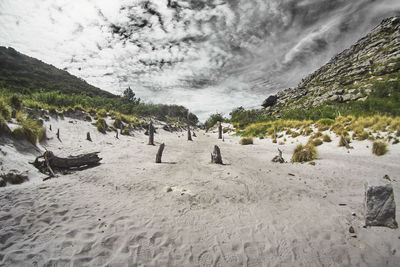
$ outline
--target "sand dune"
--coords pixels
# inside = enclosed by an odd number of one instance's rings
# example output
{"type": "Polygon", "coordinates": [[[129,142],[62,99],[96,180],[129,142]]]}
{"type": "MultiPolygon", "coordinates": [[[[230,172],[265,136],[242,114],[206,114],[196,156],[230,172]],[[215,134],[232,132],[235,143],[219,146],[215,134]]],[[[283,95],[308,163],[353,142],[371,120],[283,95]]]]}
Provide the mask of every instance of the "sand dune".
{"type": "Polygon", "coordinates": [[[47,122],[54,129],[61,128],[61,143],[54,136],[55,132],[47,132],[51,139],[43,146],[61,156],[98,151],[103,159],[100,166],[46,181],[0,188],[0,265],[5,266],[380,266],[397,266],[400,261],[400,230],[376,227],[364,228],[363,203],[364,183],[367,178],[380,178],[386,174],[391,176],[398,208],[400,189],[400,146],[390,145],[388,154],[382,157],[372,155],[369,141],[353,142],[354,149],[348,153],[346,149],[337,147],[337,139],[318,147],[319,157],[315,166],[307,164],[277,164],[271,162],[279,146],[283,151],[283,157],[288,161],[297,142],[305,142],[305,138],[289,139],[286,145],[273,144],[270,139],[258,140],[252,146],[240,146],[238,137],[225,135],[225,141],[217,140],[217,134],[198,131],[193,143],[186,141],[185,132],[169,133],[159,129],[155,137],[157,144],[165,141],[164,164],[153,164],[158,146],[147,146],[147,136],[138,130],[134,137],[122,136],[117,140],[111,132],[104,136],[85,122],[67,119],[47,122]],[[216,143],[220,146],[225,165],[210,164],[210,153],[216,143]],[[93,142],[85,141],[87,129],[91,132],[93,142]],[[355,234],[348,233],[351,225],[355,230],[355,234]]]}

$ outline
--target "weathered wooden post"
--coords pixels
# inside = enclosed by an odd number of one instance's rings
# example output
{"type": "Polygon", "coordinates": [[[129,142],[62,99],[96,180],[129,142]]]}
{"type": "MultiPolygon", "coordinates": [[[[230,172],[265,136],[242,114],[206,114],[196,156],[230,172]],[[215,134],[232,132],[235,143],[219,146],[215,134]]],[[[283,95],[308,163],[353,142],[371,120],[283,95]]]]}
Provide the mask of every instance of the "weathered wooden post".
{"type": "MultiPolygon", "coordinates": [[[[119,139],[118,133],[118,129],[116,129],[116,134],[115,138],[118,139],[119,139]]],[[[122,129],[121,130],[122,132],[122,129]]]]}
{"type": "Polygon", "coordinates": [[[90,132],[87,132],[87,139],[88,141],[92,141],[90,134],[90,132]]]}
{"type": "Polygon", "coordinates": [[[57,139],[61,140],[60,139],[60,129],[57,129],[57,134],[56,132],[57,139]]]}
{"type": "Polygon", "coordinates": [[[148,129],[149,135],[149,141],[148,145],[154,145],[154,128],[152,122],[150,122],[149,127],[149,131],[148,129]]]}
{"type": "Polygon", "coordinates": [[[220,121],[216,122],[218,123],[218,139],[222,139],[222,125],[220,121]]]}
{"type": "Polygon", "coordinates": [[[49,130],[52,131],[52,127],[53,126],[49,125],[49,130]]]}
{"type": "Polygon", "coordinates": [[[216,144],[214,147],[214,150],[212,154],[211,155],[211,162],[217,164],[223,164],[221,153],[219,148],[216,144]]]}
{"type": "Polygon", "coordinates": [[[190,125],[188,123],[187,125],[187,131],[188,141],[193,141],[192,138],[190,129],[190,125]]]}
{"type": "Polygon", "coordinates": [[[164,150],[165,145],[163,142],[160,146],[156,155],[156,163],[161,163],[163,150],[164,150]]]}

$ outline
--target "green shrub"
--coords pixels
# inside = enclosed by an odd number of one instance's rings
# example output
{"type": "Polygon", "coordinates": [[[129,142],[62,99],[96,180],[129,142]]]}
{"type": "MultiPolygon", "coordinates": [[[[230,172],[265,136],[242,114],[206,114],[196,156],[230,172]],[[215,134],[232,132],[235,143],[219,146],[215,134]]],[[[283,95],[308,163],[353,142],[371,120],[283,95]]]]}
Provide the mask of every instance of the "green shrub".
{"type": "Polygon", "coordinates": [[[99,118],[96,123],[97,130],[102,133],[105,134],[108,127],[106,122],[103,118],[99,118]]]}
{"type": "Polygon", "coordinates": [[[113,124],[114,127],[118,129],[122,129],[123,125],[121,120],[117,118],[116,118],[113,124]]]}
{"type": "Polygon", "coordinates": [[[253,138],[249,137],[245,137],[247,138],[243,138],[240,140],[240,144],[242,145],[246,145],[253,144],[253,138]]]}
{"type": "Polygon", "coordinates": [[[327,118],[323,118],[317,121],[317,123],[318,126],[329,126],[333,125],[335,121],[332,119],[327,118]]]}
{"type": "Polygon", "coordinates": [[[22,107],[22,101],[20,97],[16,94],[13,94],[10,99],[10,103],[12,107],[16,110],[20,110],[22,107]]]}
{"type": "Polygon", "coordinates": [[[322,137],[323,139],[322,138],[323,142],[331,142],[332,141],[330,136],[326,134],[322,137]]]}
{"type": "Polygon", "coordinates": [[[317,158],[317,151],[315,147],[311,144],[304,146],[301,144],[299,144],[295,149],[293,153],[291,161],[294,162],[306,162],[311,161],[317,158]]]}
{"type": "Polygon", "coordinates": [[[11,115],[10,108],[3,99],[0,98],[0,114],[7,122],[11,117],[11,115]]]}
{"type": "Polygon", "coordinates": [[[96,113],[100,116],[103,117],[103,118],[107,116],[107,111],[105,109],[101,109],[96,113]]]}
{"type": "Polygon", "coordinates": [[[364,140],[368,139],[369,136],[368,132],[364,131],[362,132],[361,133],[357,135],[357,140],[363,141],[364,140]]]}
{"type": "Polygon", "coordinates": [[[377,141],[373,143],[372,151],[374,155],[380,156],[386,154],[388,150],[387,148],[387,144],[383,142],[377,141]]]}
{"type": "Polygon", "coordinates": [[[206,121],[204,125],[206,130],[207,130],[213,127],[218,121],[222,122],[226,119],[224,119],[222,114],[221,113],[211,114],[210,116],[206,121]]]}

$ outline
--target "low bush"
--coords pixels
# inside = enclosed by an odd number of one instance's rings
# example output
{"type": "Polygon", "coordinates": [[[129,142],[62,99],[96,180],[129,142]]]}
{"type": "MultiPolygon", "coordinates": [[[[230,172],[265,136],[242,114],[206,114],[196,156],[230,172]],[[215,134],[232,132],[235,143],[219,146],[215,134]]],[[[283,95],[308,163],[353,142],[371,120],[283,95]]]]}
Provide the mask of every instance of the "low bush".
{"type": "Polygon", "coordinates": [[[330,136],[327,134],[325,134],[325,136],[324,134],[322,138],[323,142],[331,142],[332,141],[330,136]]]}
{"type": "Polygon", "coordinates": [[[318,139],[314,139],[310,140],[312,145],[315,146],[319,146],[323,144],[323,141],[321,139],[317,138],[318,139]]]}
{"type": "Polygon", "coordinates": [[[240,140],[240,144],[243,145],[248,145],[253,144],[253,138],[249,137],[245,138],[243,138],[240,140]]]}
{"type": "Polygon", "coordinates": [[[22,107],[22,102],[21,98],[16,94],[13,94],[10,99],[10,105],[16,110],[20,110],[22,107]]]}
{"type": "Polygon", "coordinates": [[[24,139],[28,141],[34,145],[36,145],[37,141],[39,141],[43,140],[46,136],[45,128],[44,128],[42,123],[40,121],[28,118],[24,120],[21,124],[21,126],[17,128],[12,131],[12,136],[17,139],[22,140],[24,139]]]}
{"type": "Polygon", "coordinates": [[[6,120],[2,117],[0,115],[0,135],[7,135],[7,136],[11,135],[11,131],[7,124],[6,120]]]}
{"type": "Polygon", "coordinates": [[[106,131],[108,127],[106,122],[103,118],[99,118],[96,123],[97,130],[102,133],[105,134],[106,134],[106,131]]]}
{"type": "Polygon", "coordinates": [[[7,122],[11,117],[11,113],[10,108],[2,98],[0,98],[0,114],[7,122]]]}
{"type": "Polygon", "coordinates": [[[107,116],[107,111],[104,109],[100,109],[97,113],[100,117],[104,117],[103,118],[107,116]]]}
{"type": "Polygon", "coordinates": [[[373,143],[372,151],[374,155],[380,156],[386,154],[388,150],[387,148],[387,144],[383,142],[377,141],[373,143]]]}
{"type": "Polygon", "coordinates": [[[311,161],[317,158],[317,152],[316,148],[312,144],[308,144],[305,146],[304,146],[301,144],[299,144],[295,149],[293,153],[291,161],[294,162],[306,162],[311,161]]]}

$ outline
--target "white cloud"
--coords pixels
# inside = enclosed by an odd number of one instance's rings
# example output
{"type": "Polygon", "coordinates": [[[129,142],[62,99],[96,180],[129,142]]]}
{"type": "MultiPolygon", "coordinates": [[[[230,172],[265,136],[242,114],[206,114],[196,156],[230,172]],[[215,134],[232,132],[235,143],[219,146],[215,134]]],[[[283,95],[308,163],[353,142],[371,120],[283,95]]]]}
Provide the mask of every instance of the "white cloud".
{"type": "Polygon", "coordinates": [[[204,116],[210,112],[220,111],[228,113],[231,108],[239,106],[253,107],[259,105],[267,95],[287,86],[293,86],[306,74],[325,63],[328,59],[348,46],[367,32],[383,18],[395,14],[399,14],[400,2],[396,0],[371,1],[365,0],[344,1],[340,0],[270,0],[194,1],[172,0],[174,7],[167,8],[168,0],[82,0],[78,1],[54,0],[33,1],[15,0],[1,0],[0,5],[0,45],[11,46],[24,53],[61,68],[66,68],[72,73],[103,89],[118,93],[128,86],[134,88],[137,95],[146,101],[183,104],[204,116]]]}

